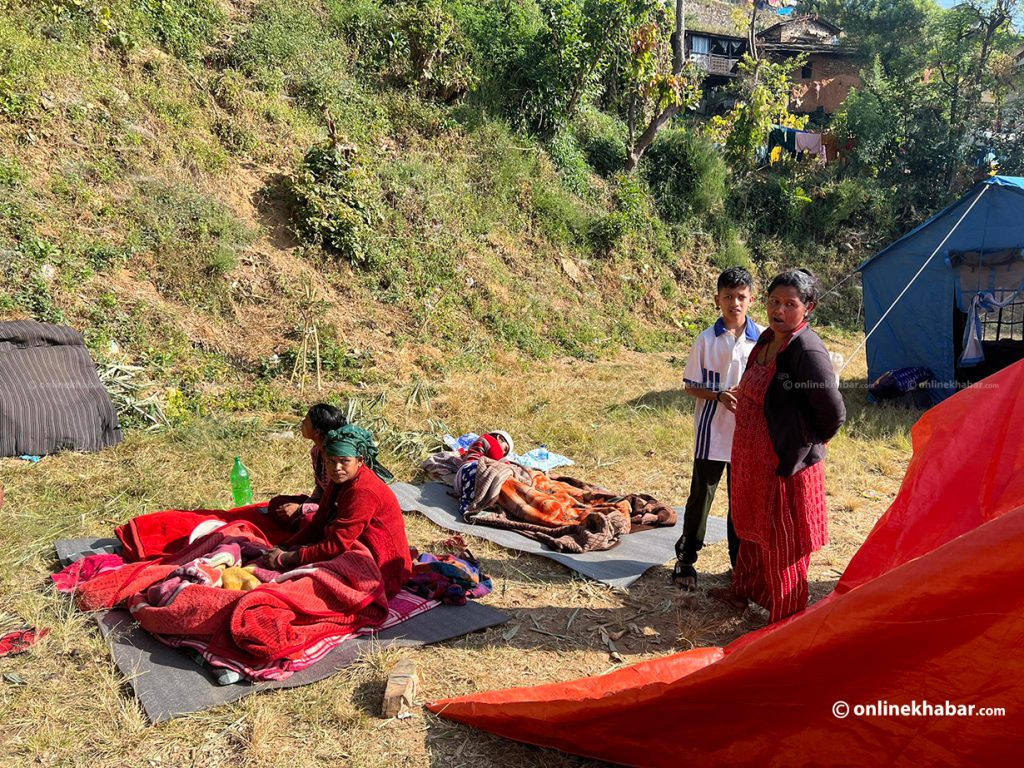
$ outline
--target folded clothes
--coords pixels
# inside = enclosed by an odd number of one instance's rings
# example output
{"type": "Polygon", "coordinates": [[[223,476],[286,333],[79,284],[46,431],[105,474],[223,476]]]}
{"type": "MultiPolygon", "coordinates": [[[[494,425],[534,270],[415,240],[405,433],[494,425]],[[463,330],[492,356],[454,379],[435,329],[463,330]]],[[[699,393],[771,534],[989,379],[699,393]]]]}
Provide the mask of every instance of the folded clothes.
{"type": "Polygon", "coordinates": [[[479,561],[470,553],[461,537],[456,536],[446,542],[456,546],[446,547],[453,552],[440,554],[422,553],[412,550],[413,560],[413,575],[404,587],[419,596],[436,600],[449,605],[465,605],[468,598],[480,598],[492,593],[492,583],[490,577],[485,574],[479,561]]]}

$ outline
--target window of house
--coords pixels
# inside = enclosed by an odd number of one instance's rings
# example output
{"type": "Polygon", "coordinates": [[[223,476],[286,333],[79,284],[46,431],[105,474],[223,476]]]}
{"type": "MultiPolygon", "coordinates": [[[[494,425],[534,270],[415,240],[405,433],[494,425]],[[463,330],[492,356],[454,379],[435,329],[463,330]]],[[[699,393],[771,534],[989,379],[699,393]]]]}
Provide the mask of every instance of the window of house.
{"type": "Polygon", "coordinates": [[[812,63],[809,62],[803,66],[801,70],[801,79],[809,80],[813,78],[812,63]]]}

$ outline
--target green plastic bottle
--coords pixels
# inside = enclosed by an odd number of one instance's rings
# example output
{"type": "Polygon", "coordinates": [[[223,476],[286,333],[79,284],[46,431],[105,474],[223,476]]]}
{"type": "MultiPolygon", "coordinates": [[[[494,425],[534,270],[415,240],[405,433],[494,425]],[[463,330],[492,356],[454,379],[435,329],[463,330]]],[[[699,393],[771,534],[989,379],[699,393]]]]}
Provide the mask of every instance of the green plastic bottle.
{"type": "Polygon", "coordinates": [[[239,507],[248,505],[252,503],[252,489],[248,471],[242,462],[240,457],[236,456],[231,474],[231,485],[233,498],[235,507],[239,507]]]}

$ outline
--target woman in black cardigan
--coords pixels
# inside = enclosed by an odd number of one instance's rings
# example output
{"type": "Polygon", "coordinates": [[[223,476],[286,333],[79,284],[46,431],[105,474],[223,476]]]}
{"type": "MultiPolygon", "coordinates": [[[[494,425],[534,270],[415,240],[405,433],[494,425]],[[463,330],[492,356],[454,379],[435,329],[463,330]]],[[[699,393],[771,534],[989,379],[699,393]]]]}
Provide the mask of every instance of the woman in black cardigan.
{"type": "Polygon", "coordinates": [[[845,409],[827,350],[819,337],[806,323],[818,300],[817,280],[807,270],[791,270],[776,276],[769,285],[767,304],[769,327],[758,339],[739,387],[732,455],[732,517],[741,544],[730,587],[709,593],[739,608],[752,600],[769,610],[771,623],[804,609],[808,598],[807,572],[811,553],[828,542],[823,461],[827,444],[845,420],[845,409]]]}

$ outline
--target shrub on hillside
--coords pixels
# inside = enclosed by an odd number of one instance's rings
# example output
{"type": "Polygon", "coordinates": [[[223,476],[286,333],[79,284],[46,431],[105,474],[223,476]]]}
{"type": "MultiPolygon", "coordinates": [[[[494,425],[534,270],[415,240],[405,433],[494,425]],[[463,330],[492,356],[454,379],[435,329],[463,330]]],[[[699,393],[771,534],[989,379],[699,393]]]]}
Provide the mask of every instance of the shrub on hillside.
{"type": "Polygon", "coordinates": [[[896,228],[896,218],[892,190],[884,188],[875,179],[851,177],[827,182],[820,187],[812,202],[804,211],[805,230],[819,241],[827,240],[842,228],[860,229],[874,237],[884,236],[896,228]]]}
{"type": "Polygon", "coordinates": [[[369,180],[365,171],[357,161],[355,147],[343,145],[333,139],[325,144],[312,147],[306,153],[290,184],[295,200],[293,227],[300,239],[307,244],[317,245],[340,255],[354,264],[363,265],[369,260],[371,227],[379,217],[369,193],[369,180]]]}
{"type": "Polygon", "coordinates": [[[711,215],[723,208],[727,191],[728,166],[709,142],[690,131],[678,128],[661,132],[646,154],[642,168],[662,215],[671,222],[682,222],[690,218],[711,215]]]}
{"type": "Polygon", "coordinates": [[[630,252],[645,256],[652,252],[660,259],[665,259],[672,251],[664,225],[654,210],[654,202],[648,189],[641,178],[633,174],[619,173],[613,179],[615,185],[613,194],[616,210],[593,221],[589,231],[590,243],[596,255],[608,256],[618,252],[630,252]]]}
{"type": "Polygon", "coordinates": [[[199,59],[228,17],[218,0],[92,0],[59,0],[44,4],[49,12],[50,34],[55,37],[68,37],[88,40],[99,38],[115,49],[130,49],[149,43],[157,44],[178,58],[191,61],[199,59]]]}
{"type": "Polygon", "coordinates": [[[560,173],[560,180],[564,187],[578,196],[586,198],[592,194],[591,175],[591,169],[576,139],[571,133],[563,132],[553,138],[547,145],[548,153],[560,173]]]}
{"type": "Polygon", "coordinates": [[[476,85],[478,78],[474,72],[472,47],[463,33],[458,21],[446,8],[442,0],[403,0],[391,10],[386,20],[389,29],[398,30],[399,36],[394,36],[395,50],[400,56],[400,78],[403,84],[418,88],[423,95],[449,103],[459,100],[476,85]]]}
{"type": "Polygon", "coordinates": [[[591,107],[584,111],[576,122],[574,132],[578,142],[590,166],[598,173],[604,176],[609,176],[619,171],[624,167],[628,154],[626,143],[626,125],[618,118],[591,107]]]}

